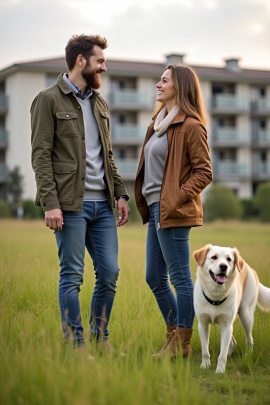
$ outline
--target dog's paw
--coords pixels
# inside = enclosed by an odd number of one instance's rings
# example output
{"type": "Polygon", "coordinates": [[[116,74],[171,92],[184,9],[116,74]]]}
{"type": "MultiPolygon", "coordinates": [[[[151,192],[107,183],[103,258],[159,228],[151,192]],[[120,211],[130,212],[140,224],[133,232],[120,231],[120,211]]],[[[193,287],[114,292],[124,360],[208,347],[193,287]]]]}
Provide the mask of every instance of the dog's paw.
{"type": "Polygon", "coordinates": [[[225,372],[225,365],[221,364],[218,364],[216,369],[215,373],[220,374],[225,372]]]}
{"type": "Polygon", "coordinates": [[[202,361],[200,368],[205,369],[206,369],[211,365],[210,360],[208,361],[202,361]]]}

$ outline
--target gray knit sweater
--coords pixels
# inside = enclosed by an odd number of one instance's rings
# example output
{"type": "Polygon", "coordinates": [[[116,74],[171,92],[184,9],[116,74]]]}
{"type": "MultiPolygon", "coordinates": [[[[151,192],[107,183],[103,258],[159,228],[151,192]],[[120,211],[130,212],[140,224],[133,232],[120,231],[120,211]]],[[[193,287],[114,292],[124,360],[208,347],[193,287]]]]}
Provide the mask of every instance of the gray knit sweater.
{"type": "Polygon", "coordinates": [[[160,200],[160,195],[164,171],[164,165],[168,146],[167,135],[166,131],[161,137],[157,137],[155,131],[145,146],[144,173],[144,180],[142,189],[142,193],[146,200],[148,206],[160,200]]]}

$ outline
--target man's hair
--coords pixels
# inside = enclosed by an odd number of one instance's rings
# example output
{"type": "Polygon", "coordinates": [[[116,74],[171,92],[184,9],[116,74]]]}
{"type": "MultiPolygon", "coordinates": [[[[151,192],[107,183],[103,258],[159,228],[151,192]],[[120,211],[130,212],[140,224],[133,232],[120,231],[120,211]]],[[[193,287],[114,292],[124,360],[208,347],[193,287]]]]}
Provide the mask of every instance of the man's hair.
{"type": "Polygon", "coordinates": [[[106,38],[99,35],[87,35],[84,34],[80,35],[75,35],[70,38],[65,49],[66,61],[69,71],[70,71],[74,68],[78,54],[82,54],[85,59],[87,59],[94,54],[93,49],[95,45],[99,46],[103,50],[107,48],[108,44],[106,38]]]}

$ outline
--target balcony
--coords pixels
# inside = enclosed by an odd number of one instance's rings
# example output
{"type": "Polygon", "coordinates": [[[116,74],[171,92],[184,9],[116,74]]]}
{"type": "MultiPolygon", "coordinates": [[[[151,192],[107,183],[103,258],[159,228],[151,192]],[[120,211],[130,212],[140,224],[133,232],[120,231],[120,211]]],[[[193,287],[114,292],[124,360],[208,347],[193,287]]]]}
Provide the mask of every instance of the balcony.
{"type": "Polygon", "coordinates": [[[251,105],[252,113],[259,114],[263,114],[261,115],[268,114],[266,115],[270,114],[270,98],[261,98],[257,100],[252,102],[251,105]]]}
{"type": "Polygon", "coordinates": [[[217,161],[213,166],[213,168],[214,178],[219,179],[233,180],[250,178],[251,175],[249,166],[245,163],[241,163],[234,161],[217,161]]]}
{"type": "Polygon", "coordinates": [[[109,103],[111,109],[125,109],[132,110],[149,109],[153,109],[152,97],[147,93],[136,90],[130,89],[128,90],[115,90],[110,94],[109,103]]]}
{"type": "Polygon", "coordinates": [[[0,163],[0,183],[5,183],[7,179],[7,175],[8,171],[7,167],[4,163],[0,163]]]}
{"type": "Polygon", "coordinates": [[[6,130],[2,129],[0,129],[0,149],[5,149],[7,147],[8,143],[8,132],[6,130]]]}
{"type": "Polygon", "coordinates": [[[120,174],[124,181],[125,180],[135,180],[135,177],[136,175],[139,162],[138,159],[132,158],[134,159],[117,159],[116,157],[115,162],[116,160],[116,165],[120,174]]]}
{"type": "Polygon", "coordinates": [[[249,135],[246,131],[235,128],[227,127],[219,127],[214,130],[212,141],[212,145],[217,147],[218,146],[230,147],[237,146],[248,145],[250,144],[249,135]]]}
{"type": "Polygon", "coordinates": [[[259,129],[253,135],[253,144],[256,146],[265,147],[269,147],[270,145],[270,132],[269,130],[259,129]]]}
{"type": "Polygon", "coordinates": [[[115,144],[127,144],[138,145],[142,144],[145,137],[146,131],[146,127],[141,127],[136,124],[113,124],[112,127],[112,143],[115,144]]]}
{"type": "Polygon", "coordinates": [[[232,94],[217,94],[213,96],[212,105],[212,112],[217,113],[236,114],[249,112],[249,105],[248,100],[245,99],[232,94]]]}
{"type": "Polygon", "coordinates": [[[6,113],[8,109],[8,96],[6,94],[2,93],[0,93],[0,113],[6,113]]]}
{"type": "Polygon", "coordinates": [[[268,162],[258,162],[255,166],[253,171],[253,175],[255,179],[259,180],[270,181],[270,163],[268,162]]]}

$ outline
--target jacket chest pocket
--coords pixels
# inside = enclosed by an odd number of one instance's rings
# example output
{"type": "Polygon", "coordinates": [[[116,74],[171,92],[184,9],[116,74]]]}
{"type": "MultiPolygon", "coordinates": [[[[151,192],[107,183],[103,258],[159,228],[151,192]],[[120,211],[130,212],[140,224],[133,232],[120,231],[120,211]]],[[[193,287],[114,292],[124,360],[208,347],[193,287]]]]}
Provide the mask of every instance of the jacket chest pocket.
{"type": "Polygon", "coordinates": [[[79,135],[78,121],[78,117],[77,113],[71,112],[57,112],[56,115],[56,134],[60,137],[78,137],[79,135]]]}

